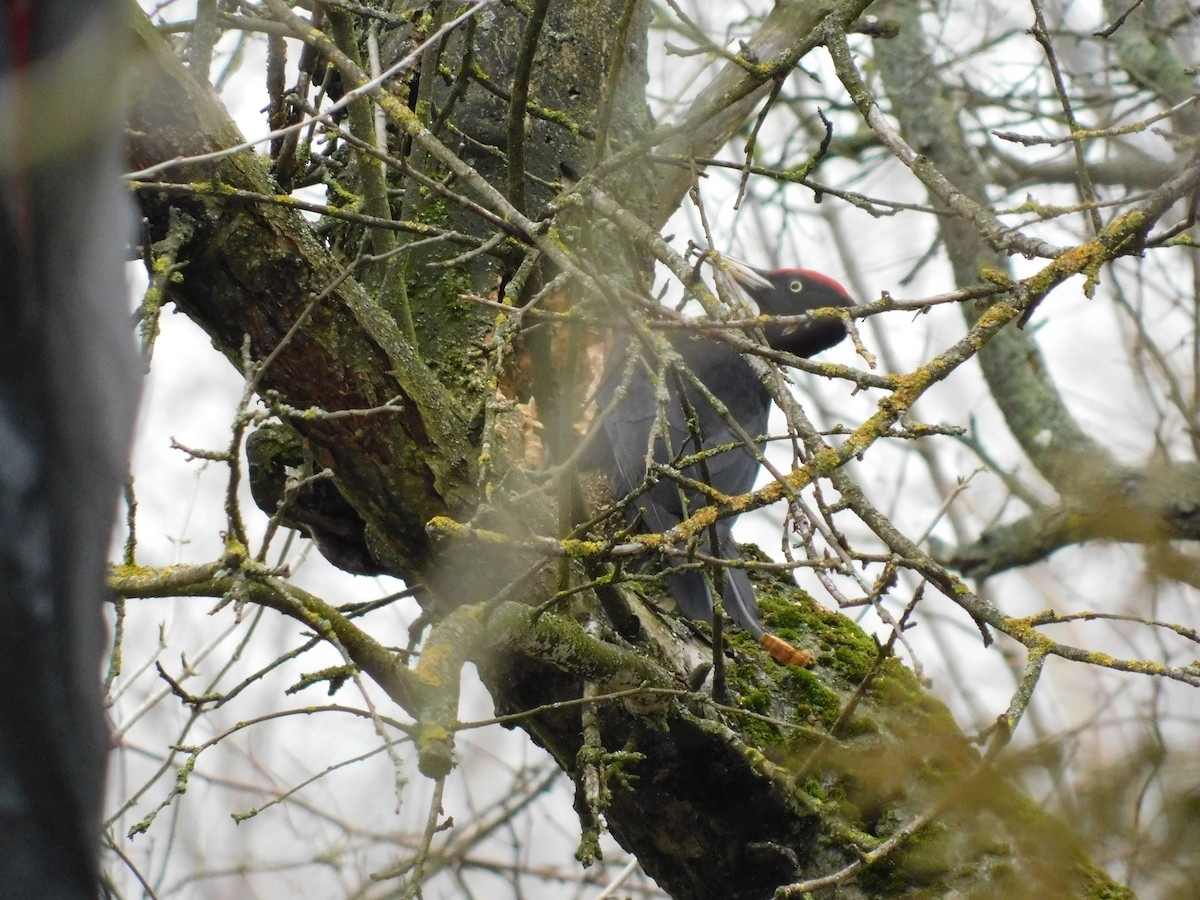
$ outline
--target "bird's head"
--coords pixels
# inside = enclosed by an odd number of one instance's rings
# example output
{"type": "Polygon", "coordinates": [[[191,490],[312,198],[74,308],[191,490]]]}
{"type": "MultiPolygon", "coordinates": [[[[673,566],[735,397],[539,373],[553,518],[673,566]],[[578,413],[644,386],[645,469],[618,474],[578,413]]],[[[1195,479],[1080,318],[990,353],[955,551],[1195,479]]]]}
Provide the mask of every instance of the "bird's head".
{"type": "MultiPolygon", "coordinates": [[[[796,269],[759,270],[734,262],[723,267],[742,288],[746,296],[761,314],[772,316],[795,316],[826,307],[844,307],[854,305],[846,289],[834,279],[811,270],[796,269]]],[[[848,334],[841,318],[823,317],[797,324],[767,325],[763,333],[772,348],[802,357],[809,357],[839,343],[848,334]]]]}

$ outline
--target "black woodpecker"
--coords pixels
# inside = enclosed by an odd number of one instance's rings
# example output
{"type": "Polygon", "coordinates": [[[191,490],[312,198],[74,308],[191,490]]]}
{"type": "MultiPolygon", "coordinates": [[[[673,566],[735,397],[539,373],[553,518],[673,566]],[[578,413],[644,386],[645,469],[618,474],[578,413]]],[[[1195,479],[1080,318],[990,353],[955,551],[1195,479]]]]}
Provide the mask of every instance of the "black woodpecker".
{"type": "MultiPolygon", "coordinates": [[[[729,448],[682,467],[681,474],[687,479],[708,484],[723,495],[738,495],[752,490],[759,463],[716,407],[684,372],[665,371],[667,435],[660,426],[652,448],[655,463],[668,465],[720,447],[729,448]]],[[[661,413],[656,365],[642,357],[630,372],[627,360],[635,348],[626,336],[618,345],[598,391],[597,407],[602,412],[619,399],[604,419],[590,454],[594,467],[606,475],[615,497],[621,498],[642,488],[646,481],[651,431],[661,413]]],[[[747,361],[729,344],[713,336],[690,331],[671,337],[684,365],[753,440],[766,434],[771,396],[747,361]]],[[[719,265],[744,289],[746,305],[768,316],[796,316],[821,308],[854,305],[848,293],[836,280],[805,269],[754,270],[726,260],[719,265]]],[[[664,533],[705,505],[704,495],[663,476],[625,507],[626,518],[646,533],[664,533]]],[[[762,329],[771,348],[806,358],[834,346],[847,335],[841,318],[823,317],[796,324],[768,324],[762,329]]],[[[763,637],[754,591],[744,568],[724,568],[723,607],[734,621],[760,641],[763,637]]],[[[714,603],[702,571],[695,567],[667,573],[666,581],[681,612],[692,619],[710,620],[714,603]]],[[[725,560],[738,558],[731,533],[733,516],[715,523],[716,555],[725,560]]],[[[696,549],[712,556],[712,544],[702,536],[696,549]]],[[[685,560],[675,555],[666,564],[675,569],[685,560]]]]}

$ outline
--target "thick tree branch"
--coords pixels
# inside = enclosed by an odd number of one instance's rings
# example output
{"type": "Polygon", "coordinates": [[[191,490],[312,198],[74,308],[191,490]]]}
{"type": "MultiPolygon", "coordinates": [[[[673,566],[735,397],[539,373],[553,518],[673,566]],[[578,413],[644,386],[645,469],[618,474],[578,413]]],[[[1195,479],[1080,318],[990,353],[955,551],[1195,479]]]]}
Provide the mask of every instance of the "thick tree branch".
{"type": "MultiPolygon", "coordinates": [[[[368,430],[352,419],[327,418],[298,422],[296,428],[319,449],[322,464],[334,470],[341,486],[384,543],[379,552],[401,573],[416,574],[428,565],[425,523],[434,516],[464,509],[475,461],[468,445],[466,414],[432,374],[394,322],[315,238],[308,222],[294,210],[215,196],[173,197],[147,189],[140,197],[153,241],[163,238],[170,218],[183,217],[194,225],[187,247],[178,253],[190,263],[170,289],[175,302],[214,339],[214,344],[240,368],[243,339],[249,337],[251,357],[261,361],[274,354],[271,366],[256,374],[260,385],[296,408],[369,409],[398,397],[403,413],[374,421],[368,430]],[[291,325],[304,322],[296,336],[282,343],[291,325]]],[[[197,85],[139,11],[133,19],[146,60],[131,118],[130,153],[135,168],[179,159],[169,173],[172,180],[215,184],[258,194],[275,194],[260,157],[248,149],[211,163],[192,164],[186,159],[242,144],[242,138],[208,88],[197,85]]]]}
{"type": "Polygon", "coordinates": [[[1150,545],[1172,540],[1200,541],[1200,469],[1194,463],[1174,464],[1155,461],[1136,471],[1128,471],[1122,480],[1088,495],[1069,498],[1063,505],[1035,510],[1019,520],[985,530],[974,543],[956,548],[942,548],[938,555],[941,561],[968,576],[981,578],[1040,561],[1065,546],[1099,540],[1109,540],[1150,545]]]}

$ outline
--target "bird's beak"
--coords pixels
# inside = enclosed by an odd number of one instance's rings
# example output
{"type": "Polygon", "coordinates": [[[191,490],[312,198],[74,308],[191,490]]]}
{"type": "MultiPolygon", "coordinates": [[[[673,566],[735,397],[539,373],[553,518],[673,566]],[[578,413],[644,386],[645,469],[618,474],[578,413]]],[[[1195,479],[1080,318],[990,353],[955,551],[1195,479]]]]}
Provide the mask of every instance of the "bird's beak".
{"type": "Polygon", "coordinates": [[[719,254],[714,258],[713,263],[714,270],[726,273],[742,286],[748,288],[772,288],[771,282],[745,262],[724,254],[719,254]]]}

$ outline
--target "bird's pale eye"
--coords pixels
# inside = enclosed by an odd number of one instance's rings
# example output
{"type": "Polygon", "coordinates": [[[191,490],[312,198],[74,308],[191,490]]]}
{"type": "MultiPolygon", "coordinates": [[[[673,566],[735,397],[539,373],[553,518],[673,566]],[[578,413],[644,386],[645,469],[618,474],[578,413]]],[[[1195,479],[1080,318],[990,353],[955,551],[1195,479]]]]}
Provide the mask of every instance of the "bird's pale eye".
{"type": "Polygon", "coordinates": [[[800,293],[803,289],[804,286],[802,281],[798,279],[790,281],[788,288],[793,293],[800,293]]]}

